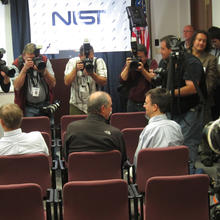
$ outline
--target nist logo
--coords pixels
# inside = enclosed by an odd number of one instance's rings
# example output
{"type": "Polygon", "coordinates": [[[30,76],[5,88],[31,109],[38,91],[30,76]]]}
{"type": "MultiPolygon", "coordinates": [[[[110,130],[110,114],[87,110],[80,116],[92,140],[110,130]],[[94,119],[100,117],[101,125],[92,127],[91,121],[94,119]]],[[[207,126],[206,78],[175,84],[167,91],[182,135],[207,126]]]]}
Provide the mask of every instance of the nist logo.
{"type": "Polygon", "coordinates": [[[77,11],[68,11],[67,14],[67,20],[65,19],[66,17],[65,15],[61,14],[56,11],[52,12],[52,25],[55,27],[58,21],[56,20],[59,20],[65,24],[66,25],[71,25],[72,22],[74,25],[78,25],[78,21],[83,21],[86,25],[99,24],[101,23],[101,13],[105,13],[105,11],[103,10],[83,10],[78,12],[78,16],[76,12],[77,11]]]}

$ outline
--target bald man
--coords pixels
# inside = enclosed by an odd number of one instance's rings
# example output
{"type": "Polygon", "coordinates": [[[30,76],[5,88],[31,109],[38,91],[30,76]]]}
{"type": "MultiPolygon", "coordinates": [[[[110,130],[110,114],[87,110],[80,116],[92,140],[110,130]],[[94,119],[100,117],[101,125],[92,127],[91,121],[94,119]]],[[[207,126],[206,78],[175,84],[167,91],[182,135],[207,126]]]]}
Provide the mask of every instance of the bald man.
{"type": "Polygon", "coordinates": [[[112,102],[111,98],[109,94],[101,91],[92,93],[89,97],[88,102],[88,116],[86,119],[73,122],[68,125],[66,134],[65,139],[64,151],[65,159],[68,160],[68,154],[72,152],[80,152],[84,151],[95,152],[103,152],[113,150],[120,150],[122,157],[122,161],[126,161],[125,143],[122,134],[120,130],[110,125],[106,122],[109,118],[111,114],[112,110],[112,102]]]}
{"type": "Polygon", "coordinates": [[[191,39],[194,33],[194,29],[192,25],[186,25],[183,30],[183,35],[185,42],[184,46],[187,50],[188,49],[190,45],[191,39]]]}

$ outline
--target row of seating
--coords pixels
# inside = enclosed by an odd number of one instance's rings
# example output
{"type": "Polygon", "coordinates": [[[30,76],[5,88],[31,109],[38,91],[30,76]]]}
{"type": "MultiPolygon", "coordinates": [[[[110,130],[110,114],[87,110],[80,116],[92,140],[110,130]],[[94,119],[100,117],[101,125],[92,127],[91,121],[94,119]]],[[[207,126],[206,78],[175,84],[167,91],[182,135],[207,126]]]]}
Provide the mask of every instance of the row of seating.
{"type": "MultiPolygon", "coordinates": [[[[188,175],[188,148],[182,146],[178,147],[174,147],[154,149],[143,149],[140,153],[136,172],[133,172],[133,177],[138,176],[131,181],[129,176],[128,182],[122,180],[121,159],[120,152],[116,151],[106,152],[77,152],[69,155],[68,164],[58,163],[51,158],[43,155],[27,155],[17,156],[20,158],[13,166],[11,161],[6,164],[0,165],[3,168],[11,166],[11,171],[6,172],[3,178],[5,187],[7,188],[7,184],[28,183],[36,183],[41,186],[42,196],[46,199],[47,211],[47,219],[51,219],[51,215],[50,204],[52,203],[54,207],[54,219],[58,219],[58,213],[60,218],[69,219],[131,219],[131,201],[133,201],[135,218],[146,219],[207,219],[208,199],[207,175],[196,175],[197,179],[193,178],[188,175]],[[152,195],[151,191],[148,192],[146,187],[152,178],[161,178],[156,176],[174,176],[169,180],[175,183],[179,182],[182,187],[175,190],[173,203],[175,204],[178,211],[180,206],[177,201],[185,199],[184,195],[188,197],[196,195],[196,190],[192,191],[187,187],[184,194],[177,198],[178,191],[186,188],[187,182],[198,184],[199,181],[203,191],[199,189],[197,194],[201,192],[203,196],[200,196],[200,201],[196,201],[193,197],[192,201],[202,203],[199,207],[205,207],[203,214],[203,218],[200,217],[196,207],[188,213],[184,213],[183,218],[180,218],[183,211],[179,212],[158,209],[162,207],[157,207],[157,212],[161,213],[167,211],[170,218],[155,218],[147,217],[146,212],[147,214],[154,213],[156,205],[152,205],[154,210],[147,209],[151,206],[151,198],[146,197],[152,195]],[[62,183],[63,187],[62,191],[57,190],[55,178],[55,169],[62,169],[62,183]],[[30,177],[27,169],[32,170],[31,166],[37,158],[43,158],[44,162],[38,162],[36,167],[32,171],[30,177]],[[47,166],[44,177],[41,176],[40,166],[47,163],[47,166]],[[145,203],[150,205],[143,206],[142,201],[146,192],[145,203]],[[138,216],[138,205],[139,201],[141,209],[140,216],[138,216]],[[12,173],[13,178],[10,177],[8,183],[7,180],[7,174],[11,177],[10,172],[12,173]],[[48,184],[44,186],[40,184],[42,180],[48,184]],[[52,169],[52,181],[50,175],[50,166],[52,169]],[[20,163],[25,163],[24,167],[19,167],[20,163]],[[20,180],[15,180],[20,173],[20,180]],[[205,193],[207,200],[203,200],[205,193]],[[25,157],[30,160],[25,162],[25,157]],[[143,214],[143,208],[144,206],[145,214],[143,214]],[[56,207],[59,206],[59,213],[56,207]],[[36,180],[38,176],[41,180],[36,180]],[[47,187],[51,190],[46,191],[47,187]],[[176,176],[181,174],[180,178],[176,176]],[[172,216],[171,213],[177,213],[172,216]],[[87,198],[81,200],[79,198],[87,198]]],[[[32,129],[41,131],[49,147],[53,146],[52,145],[50,132],[45,132],[46,125],[38,129],[35,125],[39,123],[39,119],[36,123],[31,123],[32,129]]],[[[133,147],[133,155],[137,146],[138,138],[136,138],[133,147]]],[[[164,195],[169,192],[164,189],[165,191],[157,189],[155,193],[160,191],[164,195]]],[[[29,218],[20,218],[23,219],[45,219],[39,217],[35,218],[29,215],[29,218]]],[[[132,164],[133,156],[128,156],[132,164]]],[[[140,133],[143,128],[140,128],[138,132],[140,133]]],[[[165,201],[170,197],[166,196],[165,201]]],[[[128,133],[128,137],[133,140],[128,133]]],[[[45,213],[43,213],[42,217],[45,217],[45,213]]],[[[28,132],[31,130],[22,130],[28,132]]],[[[54,140],[55,145],[58,142],[54,140]]],[[[164,177],[166,184],[167,179],[164,177]]],[[[20,186],[14,185],[15,188],[20,186]]],[[[9,218],[12,219],[20,219],[18,218],[9,218]]]]}
{"type": "MultiPolygon", "coordinates": [[[[60,204],[60,218],[65,220],[74,219],[78,220],[85,219],[94,219],[98,220],[107,219],[129,219],[129,211],[131,206],[128,199],[129,186],[125,180],[120,179],[118,174],[114,174],[116,178],[115,180],[111,176],[108,180],[105,173],[99,173],[103,168],[97,167],[94,171],[94,179],[91,174],[91,170],[84,172],[86,176],[82,177],[83,168],[79,174],[79,182],[74,172],[74,182],[70,177],[68,182],[64,184],[63,190],[60,194],[54,189],[50,195],[44,195],[44,187],[50,187],[48,173],[44,169],[40,169],[42,161],[36,161],[45,155],[30,155],[28,156],[21,156],[21,161],[13,161],[11,164],[10,172],[4,165],[4,170],[6,170],[1,178],[5,182],[0,184],[0,195],[1,199],[0,206],[1,219],[20,219],[24,220],[29,219],[45,219],[45,214],[42,207],[42,196],[47,199],[47,219],[51,219],[51,216],[49,203],[52,202],[57,205],[60,204]],[[38,163],[39,167],[38,174],[36,169],[32,170],[33,163],[38,163]],[[26,165],[22,174],[20,168],[21,163],[26,165]],[[24,162],[24,160],[29,157],[33,162],[28,161],[24,162]],[[17,169],[13,169],[14,162],[16,162],[17,169]],[[47,173],[47,177],[43,177],[43,173],[47,173]],[[43,183],[38,182],[40,179],[43,183]],[[7,172],[7,176],[3,175],[7,172]],[[13,208],[13,211],[9,210],[13,208]]],[[[145,183],[144,191],[145,195],[145,219],[151,220],[167,219],[171,220],[178,219],[185,219],[192,220],[197,219],[204,220],[208,219],[208,194],[209,180],[207,175],[190,175],[166,176],[166,173],[160,172],[157,177],[150,177],[145,183]]],[[[134,192],[129,194],[131,199],[134,199],[135,207],[135,217],[138,219],[137,197],[134,192]]],[[[58,219],[57,209],[54,209],[54,219],[58,219]]],[[[143,217],[143,212],[141,212],[141,220],[143,217]]],[[[46,166],[49,167],[49,161],[46,166]]]]}

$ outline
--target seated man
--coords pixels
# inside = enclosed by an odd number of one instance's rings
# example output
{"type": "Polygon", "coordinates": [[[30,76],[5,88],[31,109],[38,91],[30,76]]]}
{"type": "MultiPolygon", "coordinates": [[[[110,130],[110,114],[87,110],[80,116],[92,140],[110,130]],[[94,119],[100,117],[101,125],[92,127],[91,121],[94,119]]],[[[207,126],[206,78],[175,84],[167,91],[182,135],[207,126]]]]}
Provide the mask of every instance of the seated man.
{"type": "Polygon", "coordinates": [[[155,148],[173,146],[182,145],[184,139],[179,124],[172,120],[169,120],[165,114],[169,108],[170,100],[170,93],[166,89],[160,88],[156,88],[148,91],[146,95],[144,106],[146,110],[146,116],[150,118],[147,126],[146,126],[140,135],[139,140],[138,146],[135,153],[134,160],[135,166],[137,163],[137,159],[139,151],[144,148],[155,148]]]}
{"type": "Polygon", "coordinates": [[[68,125],[64,143],[64,154],[67,161],[68,157],[68,154],[72,152],[80,152],[84,151],[97,152],[103,152],[113,150],[120,150],[122,157],[122,161],[126,161],[125,143],[122,134],[120,130],[106,123],[110,116],[112,111],[112,101],[110,95],[102,91],[98,91],[91,94],[88,100],[88,116],[86,119],[73,122],[68,125]]]}
{"type": "Polygon", "coordinates": [[[22,120],[23,114],[21,109],[15,104],[7,104],[0,107],[0,123],[4,131],[4,135],[0,140],[0,155],[19,155],[24,154],[43,153],[48,155],[49,154],[47,145],[46,144],[40,132],[36,131],[28,133],[23,133],[20,127],[22,120]]]}

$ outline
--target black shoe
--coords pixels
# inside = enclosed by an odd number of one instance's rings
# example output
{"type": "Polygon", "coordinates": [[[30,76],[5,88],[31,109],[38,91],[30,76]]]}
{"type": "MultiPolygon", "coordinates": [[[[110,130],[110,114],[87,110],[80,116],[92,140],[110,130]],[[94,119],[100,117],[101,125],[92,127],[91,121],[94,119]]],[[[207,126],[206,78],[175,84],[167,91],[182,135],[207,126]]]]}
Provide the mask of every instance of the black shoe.
{"type": "Polygon", "coordinates": [[[209,167],[213,166],[213,161],[209,158],[207,158],[201,161],[204,165],[204,166],[209,167]]]}

